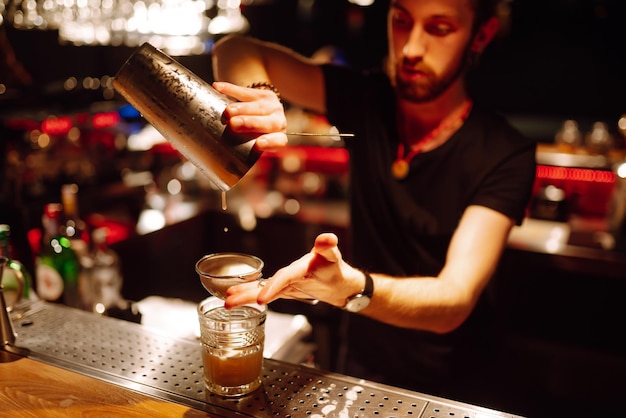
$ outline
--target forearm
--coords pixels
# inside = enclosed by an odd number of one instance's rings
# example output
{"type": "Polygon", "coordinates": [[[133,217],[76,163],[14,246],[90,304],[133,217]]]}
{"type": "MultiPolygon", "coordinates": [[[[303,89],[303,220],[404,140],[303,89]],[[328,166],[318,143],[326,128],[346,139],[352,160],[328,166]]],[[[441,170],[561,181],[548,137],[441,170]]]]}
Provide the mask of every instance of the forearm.
{"type": "MultiPolygon", "coordinates": [[[[483,282],[487,281],[475,276],[471,273],[448,267],[443,269],[439,277],[412,276],[408,277],[394,277],[383,274],[370,272],[374,285],[370,304],[358,313],[398,327],[444,333],[452,331],[464,322],[473,309],[482,289],[482,285],[468,286],[472,282],[483,282]]],[[[323,289],[319,284],[309,290],[310,294],[318,296],[320,300],[340,308],[344,307],[350,297],[362,292],[365,287],[365,275],[363,271],[353,267],[343,260],[336,264],[338,268],[332,280],[325,280],[323,271],[314,269],[313,277],[326,283],[323,289]]]]}
{"type": "Polygon", "coordinates": [[[444,333],[449,332],[461,325],[471,312],[475,304],[475,298],[463,288],[455,286],[443,278],[433,277],[391,277],[379,274],[371,274],[373,278],[375,291],[370,304],[361,314],[398,327],[431,331],[438,333],[444,333]]]}
{"type": "Polygon", "coordinates": [[[250,39],[237,36],[230,36],[222,39],[215,44],[212,54],[213,73],[215,81],[225,81],[242,86],[248,86],[255,82],[269,81],[269,75],[264,61],[262,52],[258,43],[250,39]]]}
{"type": "Polygon", "coordinates": [[[437,277],[418,277],[394,278],[382,275],[372,275],[374,279],[374,296],[369,307],[362,312],[366,315],[381,321],[401,327],[420,329],[442,333],[452,331],[463,323],[473,310],[477,301],[494,272],[506,243],[509,232],[513,224],[513,220],[493,210],[477,206],[471,206],[466,211],[453,237],[446,257],[447,261],[437,277]]]}

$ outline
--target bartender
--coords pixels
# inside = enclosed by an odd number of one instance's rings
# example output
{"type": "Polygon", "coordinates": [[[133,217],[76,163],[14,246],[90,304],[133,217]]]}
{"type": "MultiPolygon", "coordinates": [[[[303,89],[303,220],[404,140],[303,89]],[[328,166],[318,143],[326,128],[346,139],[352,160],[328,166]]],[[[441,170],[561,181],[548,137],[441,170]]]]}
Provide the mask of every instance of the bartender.
{"type": "Polygon", "coordinates": [[[384,67],[364,71],[331,64],[319,64],[281,46],[239,36],[226,37],[215,45],[213,57],[216,90],[238,99],[224,111],[230,128],[239,133],[259,133],[255,146],[262,150],[275,150],[287,145],[285,112],[281,100],[325,116],[341,131],[356,134],[345,142],[350,155],[351,254],[343,253],[336,236],[325,232],[317,237],[311,251],[259,284],[249,283],[230,288],[226,304],[229,308],[250,302],[268,303],[279,298],[314,298],[346,311],[347,330],[343,347],[345,368],[339,372],[434,395],[487,405],[488,383],[475,381],[480,376],[488,377],[490,329],[494,319],[485,300],[485,289],[494,275],[511,228],[522,221],[535,176],[535,144],[512,128],[502,117],[476,105],[466,89],[466,76],[497,32],[496,0],[391,0],[388,12],[388,54],[384,67]],[[477,395],[469,395],[467,388],[476,389],[477,395]]]}

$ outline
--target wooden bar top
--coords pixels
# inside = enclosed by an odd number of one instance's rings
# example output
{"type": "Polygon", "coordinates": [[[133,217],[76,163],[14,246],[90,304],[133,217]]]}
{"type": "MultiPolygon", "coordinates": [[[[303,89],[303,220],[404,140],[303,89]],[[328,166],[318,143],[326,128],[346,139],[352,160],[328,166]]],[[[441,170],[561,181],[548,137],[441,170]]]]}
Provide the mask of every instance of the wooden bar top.
{"type": "Polygon", "coordinates": [[[38,418],[51,417],[139,417],[143,418],[156,417],[182,417],[186,418],[207,417],[212,418],[216,416],[175,403],[152,397],[132,390],[37,361],[0,350],[0,417],[38,418]]]}

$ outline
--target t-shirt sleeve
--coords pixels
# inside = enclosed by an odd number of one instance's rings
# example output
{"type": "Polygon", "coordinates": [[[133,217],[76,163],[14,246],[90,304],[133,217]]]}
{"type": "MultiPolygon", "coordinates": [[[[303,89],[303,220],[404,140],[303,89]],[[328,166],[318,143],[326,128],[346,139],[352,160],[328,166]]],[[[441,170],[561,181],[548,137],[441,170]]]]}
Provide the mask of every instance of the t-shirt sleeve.
{"type": "Polygon", "coordinates": [[[502,161],[485,180],[481,186],[480,191],[473,199],[471,204],[479,205],[491,208],[515,220],[517,225],[521,224],[526,214],[526,209],[532,193],[536,170],[535,143],[524,138],[518,137],[524,146],[519,148],[502,161]]]}

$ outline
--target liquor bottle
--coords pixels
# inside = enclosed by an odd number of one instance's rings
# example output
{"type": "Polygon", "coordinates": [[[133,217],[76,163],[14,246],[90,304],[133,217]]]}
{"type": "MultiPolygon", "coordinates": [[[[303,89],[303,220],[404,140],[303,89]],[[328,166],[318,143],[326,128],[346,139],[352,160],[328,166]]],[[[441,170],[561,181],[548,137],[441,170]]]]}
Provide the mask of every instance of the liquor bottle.
{"type": "Polygon", "coordinates": [[[3,287],[3,291],[8,309],[14,309],[23,299],[28,299],[30,295],[31,277],[22,263],[12,258],[10,238],[10,226],[6,224],[0,224],[0,256],[4,256],[8,260],[3,271],[1,283],[3,287]]]}
{"type": "Polygon", "coordinates": [[[123,300],[121,295],[122,279],[120,260],[118,254],[107,245],[107,231],[105,227],[101,227],[94,230],[92,234],[92,248],[86,260],[88,262],[83,262],[84,272],[80,277],[79,286],[83,309],[101,314],[106,313],[109,309],[118,307],[123,300]]]}
{"type": "Polygon", "coordinates": [[[60,233],[70,240],[72,249],[76,252],[79,257],[83,256],[88,250],[88,246],[89,234],[86,222],[80,216],[78,201],[78,186],[75,184],[64,184],[61,189],[61,201],[63,209],[63,214],[60,233]]]}
{"type": "Polygon", "coordinates": [[[78,278],[80,271],[79,258],[71,247],[69,239],[60,233],[62,207],[61,203],[51,203],[44,206],[44,213],[42,218],[43,232],[41,247],[37,256],[36,267],[36,286],[39,297],[45,301],[63,303],[69,306],[79,307],[78,278]]]}

